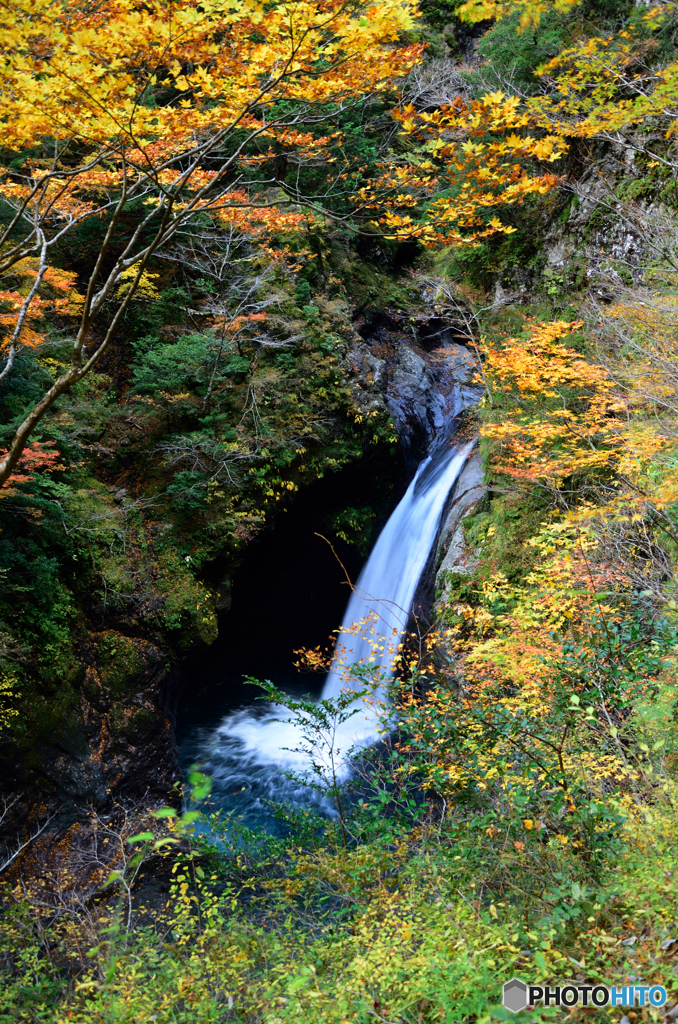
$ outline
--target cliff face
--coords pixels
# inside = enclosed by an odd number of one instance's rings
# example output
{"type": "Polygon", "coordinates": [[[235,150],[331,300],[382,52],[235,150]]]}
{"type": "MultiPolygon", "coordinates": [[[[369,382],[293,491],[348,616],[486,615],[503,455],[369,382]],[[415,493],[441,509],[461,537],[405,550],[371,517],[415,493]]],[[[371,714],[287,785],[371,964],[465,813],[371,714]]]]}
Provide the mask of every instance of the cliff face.
{"type": "Polygon", "coordinates": [[[408,467],[413,470],[432,444],[447,432],[454,417],[478,401],[479,393],[475,379],[477,361],[474,353],[460,341],[463,337],[453,323],[438,320],[434,313],[401,318],[373,309],[364,318],[358,328],[361,340],[348,355],[358,379],[369,380],[378,389],[392,418],[408,467]]]}
{"type": "MultiPolygon", "coordinates": [[[[179,801],[181,776],[174,737],[174,717],[180,677],[176,651],[154,622],[155,643],[140,634],[145,622],[138,618],[134,634],[121,623],[115,628],[97,630],[84,626],[88,609],[84,605],[73,651],[73,669],[67,678],[57,676],[56,686],[43,677],[31,681],[31,701],[13,730],[14,735],[0,746],[4,798],[16,802],[4,824],[8,838],[27,827],[27,822],[53,815],[52,828],[65,828],[89,809],[103,810],[115,800],[144,801],[150,806],[179,801]]],[[[217,634],[215,629],[195,638],[197,646],[217,634]]]]}
{"type": "Polygon", "coordinates": [[[471,577],[478,565],[477,553],[469,544],[464,533],[464,522],[487,493],[480,453],[477,446],[458,478],[448,511],[442,526],[435,555],[435,584],[436,594],[434,612],[445,607],[452,595],[454,577],[471,577]]]}
{"type": "Polygon", "coordinates": [[[37,756],[36,771],[74,805],[84,802],[95,807],[104,807],[112,794],[123,792],[131,798],[166,799],[173,785],[180,780],[172,729],[177,682],[166,653],[149,641],[113,630],[92,634],[81,649],[83,673],[78,693],[79,705],[70,727],[40,740],[34,749],[37,756]]]}
{"type": "MultiPolygon", "coordinates": [[[[404,457],[411,470],[456,412],[476,399],[471,379],[475,360],[447,324],[442,332],[422,311],[413,325],[400,312],[371,308],[353,320],[348,303],[320,302],[309,326],[318,348],[308,347],[275,363],[277,389],[305,369],[318,374],[318,389],[333,387],[333,401],[325,404],[323,424],[302,441],[285,441],[287,408],[267,449],[235,432],[234,461],[200,504],[196,492],[203,482],[184,473],[168,479],[160,444],[168,447],[166,423],[137,421],[147,433],[138,439],[117,414],[98,436],[108,437],[113,450],[105,462],[117,469],[115,479],[97,479],[95,466],[88,467],[80,488],[64,488],[58,512],[68,544],[56,533],[51,593],[43,592],[43,639],[50,624],[58,623],[62,632],[32,651],[24,650],[19,665],[23,711],[0,746],[3,792],[14,805],[4,824],[8,838],[27,830],[30,822],[54,814],[50,829],[66,827],[93,808],[101,812],[116,801],[146,802],[149,806],[178,801],[181,776],[173,733],[178,698],[198,656],[216,640],[219,617],[228,614],[233,600],[231,582],[236,568],[246,571],[249,543],[263,528],[275,530],[279,515],[294,516],[294,495],[322,476],[368,459],[380,467],[404,457]],[[296,449],[293,460],[270,459],[276,445],[296,449]]],[[[272,404],[271,371],[261,360],[242,384],[243,402],[228,413],[235,428],[255,388],[261,387],[260,401],[272,404]]],[[[52,515],[44,512],[31,540],[34,553],[52,531],[52,515]]],[[[340,494],[332,497],[326,515],[342,514],[340,494]]],[[[121,408],[130,409],[129,393],[121,408]]]]}

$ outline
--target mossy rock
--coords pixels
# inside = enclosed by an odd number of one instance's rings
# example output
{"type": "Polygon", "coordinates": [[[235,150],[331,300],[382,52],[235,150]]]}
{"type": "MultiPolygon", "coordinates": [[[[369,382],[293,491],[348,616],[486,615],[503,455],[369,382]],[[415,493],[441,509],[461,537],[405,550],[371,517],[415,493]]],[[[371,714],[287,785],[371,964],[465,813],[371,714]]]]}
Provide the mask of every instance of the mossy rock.
{"type": "Polygon", "coordinates": [[[119,633],[111,631],[101,637],[97,645],[96,656],[98,672],[103,688],[115,697],[124,696],[133,689],[135,679],[145,666],[143,652],[133,640],[119,633]]]}
{"type": "Polygon", "coordinates": [[[463,524],[469,548],[480,549],[480,563],[477,574],[482,577],[502,572],[509,581],[517,581],[533,568],[537,551],[527,543],[531,537],[535,535],[542,520],[547,513],[547,506],[536,492],[528,495],[514,492],[494,496],[491,500],[487,495],[463,524]]]}
{"type": "Polygon", "coordinates": [[[43,746],[55,747],[68,753],[78,760],[87,754],[88,744],[80,714],[78,694],[69,687],[65,687],[58,700],[54,702],[39,698],[32,703],[29,713],[21,716],[21,728],[13,730],[13,735],[26,767],[34,769],[42,767],[42,758],[37,751],[43,746]]]}
{"type": "Polygon", "coordinates": [[[112,730],[116,735],[123,736],[127,743],[138,746],[151,739],[158,726],[158,715],[152,708],[142,705],[130,705],[120,702],[115,705],[110,713],[110,721],[112,730]]]}
{"type": "Polygon", "coordinates": [[[162,575],[158,583],[158,590],[163,598],[161,616],[163,629],[170,635],[173,644],[183,655],[196,646],[209,646],[216,640],[218,633],[218,624],[214,606],[214,597],[206,587],[194,578],[183,561],[173,551],[165,551],[158,560],[162,575]]]}

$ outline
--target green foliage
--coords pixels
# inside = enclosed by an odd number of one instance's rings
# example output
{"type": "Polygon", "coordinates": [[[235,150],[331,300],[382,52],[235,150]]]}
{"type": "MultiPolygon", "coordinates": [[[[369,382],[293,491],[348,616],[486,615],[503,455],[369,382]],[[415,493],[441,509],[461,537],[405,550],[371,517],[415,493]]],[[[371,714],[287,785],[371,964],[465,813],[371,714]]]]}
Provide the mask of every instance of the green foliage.
{"type": "MultiPolygon", "coordinates": [[[[349,1018],[366,1024],[375,1014],[413,1024],[466,1021],[470,1016],[503,1019],[499,1005],[502,983],[514,974],[553,984],[575,959],[587,982],[623,983],[629,965],[621,940],[634,936],[633,962],[645,981],[678,990],[667,971],[671,948],[660,949],[678,909],[670,876],[678,847],[672,804],[675,786],[667,766],[678,748],[668,731],[671,693],[661,688],[656,698],[642,697],[635,705],[635,727],[626,731],[626,751],[657,773],[651,804],[642,808],[642,839],[628,825],[628,815],[605,811],[612,795],[569,814],[546,778],[504,791],[500,785],[448,804],[433,794],[423,801],[411,754],[400,744],[356,763],[362,787],[344,808],[347,843],[333,823],[309,811],[280,809],[292,826],[287,840],[244,828],[231,816],[207,815],[208,832],[194,810],[179,819],[169,807],[154,816],[169,829],[161,836],[153,826],[128,838],[125,860],[104,878],[108,898],[98,899],[99,935],[82,944],[78,929],[90,924],[86,915],[61,929],[58,917],[39,925],[30,903],[15,905],[0,921],[3,982],[0,998],[0,1020],[100,1023],[118,1020],[177,1022],[244,1020],[337,1024],[349,1018]],[[131,900],[133,883],[145,874],[166,877],[169,894],[151,914],[131,900]],[[596,858],[562,837],[552,823],[558,813],[572,836],[591,828],[596,858]],[[71,977],[58,965],[72,963],[71,977]]],[[[350,708],[285,701],[292,712],[323,733],[350,708]]],[[[194,802],[209,796],[209,781],[195,769],[188,778],[194,802]]],[[[563,707],[563,713],[587,717],[583,701],[563,707]]]]}
{"type": "Polygon", "coordinates": [[[634,5],[628,0],[585,0],[582,4],[582,12],[585,18],[594,24],[599,25],[610,31],[619,30],[626,22],[633,10],[634,5]]]}
{"type": "Polygon", "coordinates": [[[312,293],[310,284],[305,278],[300,278],[297,283],[295,290],[295,300],[298,306],[302,308],[309,303],[312,293]]]}
{"type": "Polygon", "coordinates": [[[161,344],[148,350],[134,372],[134,380],[135,390],[142,394],[158,395],[166,391],[171,398],[205,384],[208,362],[218,343],[212,336],[188,335],[181,336],[173,343],[161,344]]]}
{"type": "MultiPolygon", "coordinates": [[[[496,279],[496,275],[517,268],[529,268],[536,267],[542,259],[540,250],[541,230],[539,225],[531,215],[537,212],[534,207],[521,211],[521,216],[515,232],[505,237],[495,237],[457,252],[449,253],[448,262],[449,271],[453,277],[466,281],[474,288],[489,289],[496,279]]],[[[505,219],[512,220],[512,213],[508,212],[505,219]]]]}
{"type": "Polygon", "coordinates": [[[376,513],[370,505],[359,507],[348,507],[334,516],[332,523],[336,535],[347,543],[355,545],[362,554],[367,554],[372,546],[376,513]]]}
{"type": "Polygon", "coordinates": [[[514,492],[504,493],[492,493],[474,508],[472,515],[464,519],[464,531],[469,548],[480,551],[480,575],[489,575],[500,571],[511,581],[516,581],[533,567],[537,556],[536,550],[527,543],[537,530],[540,522],[548,507],[548,498],[536,489],[526,494],[514,492]]]}
{"type": "Polygon", "coordinates": [[[456,12],[461,5],[462,0],[424,0],[421,6],[422,11],[427,23],[431,25],[435,28],[441,28],[451,21],[458,20],[456,12]]]}
{"type": "Polygon", "coordinates": [[[484,34],[478,44],[478,55],[483,62],[480,69],[466,74],[469,85],[476,90],[485,92],[493,88],[501,88],[504,92],[508,92],[506,78],[510,79],[513,89],[521,93],[535,94],[539,92],[541,85],[536,69],[547,62],[572,42],[572,13],[562,14],[547,8],[537,28],[518,33],[519,14],[515,13],[499,21],[484,34]]]}

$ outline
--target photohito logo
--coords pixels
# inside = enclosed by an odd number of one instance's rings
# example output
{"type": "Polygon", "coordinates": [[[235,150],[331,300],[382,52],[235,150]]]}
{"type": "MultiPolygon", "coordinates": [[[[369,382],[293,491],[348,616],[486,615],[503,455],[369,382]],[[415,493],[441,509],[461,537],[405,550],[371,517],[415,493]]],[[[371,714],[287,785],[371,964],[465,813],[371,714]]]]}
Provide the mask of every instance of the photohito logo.
{"type": "Polygon", "coordinates": [[[618,987],[616,986],[572,984],[549,986],[528,985],[519,979],[514,978],[503,985],[503,1006],[515,1013],[542,1002],[545,1007],[553,1005],[557,1006],[572,1007],[576,1005],[602,1007],[610,1005],[623,1007],[644,1006],[661,1007],[666,1003],[667,995],[664,986],[632,985],[618,987]]]}

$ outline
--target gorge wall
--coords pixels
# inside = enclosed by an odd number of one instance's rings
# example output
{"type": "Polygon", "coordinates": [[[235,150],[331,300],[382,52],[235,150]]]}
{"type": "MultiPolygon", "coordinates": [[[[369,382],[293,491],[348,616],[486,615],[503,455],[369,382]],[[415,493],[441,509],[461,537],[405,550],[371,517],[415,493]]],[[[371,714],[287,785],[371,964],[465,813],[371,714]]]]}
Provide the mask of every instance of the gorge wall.
{"type": "MultiPolygon", "coordinates": [[[[31,692],[30,704],[0,749],[4,796],[13,806],[3,822],[7,843],[49,818],[49,831],[62,831],[93,809],[102,813],[115,802],[159,804],[179,801],[181,776],[174,733],[175,715],[183,687],[196,687],[222,623],[227,625],[241,588],[232,582],[249,576],[250,555],[261,541],[298,515],[326,532],[349,565],[358,566],[418,462],[455,414],[478,399],[473,383],[475,356],[462,342],[458,326],[421,312],[414,323],[396,311],[369,307],[352,320],[349,305],[318,301],[319,314],[312,326],[325,339],[332,327],[331,353],[323,353],[345,393],[329,421],[333,448],[347,434],[347,449],[339,460],[327,460],[328,440],[319,438],[305,444],[316,445],[321,471],[304,477],[302,467],[289,491],[266,516],[243,530],[239,550],[233,551],[234,532],[211,527],[208,554],[200,550],[205,538],[177,517],[158,515],[153,481],[163,454],[146,450],[120,461],[115,481],[90,479],[88,487],[76,493],[81,523],[104,524],[108,552],[102,557],[99,543],[98,587],[73,587],[69,596],[69,635],[55,664],[25,671],[23,686],[31,692]]],[[[266,588],[266,566],[255,558],[250,562],[262,576],[253,586],[266,588]]],[[[184,479],[180,499],[190,492],[190,482],[184,479]]],[[[233,657],[220,643],[220,659],[233,657]]],[[[242,650],[234,660],[246,664],[242,650]]],[[[247,478],[239,486],[247,492],[247,478]]]]}

